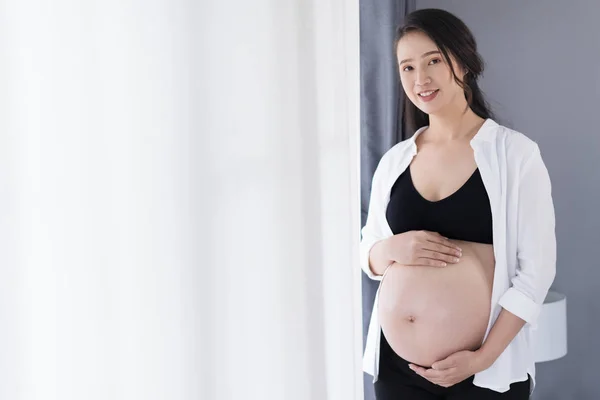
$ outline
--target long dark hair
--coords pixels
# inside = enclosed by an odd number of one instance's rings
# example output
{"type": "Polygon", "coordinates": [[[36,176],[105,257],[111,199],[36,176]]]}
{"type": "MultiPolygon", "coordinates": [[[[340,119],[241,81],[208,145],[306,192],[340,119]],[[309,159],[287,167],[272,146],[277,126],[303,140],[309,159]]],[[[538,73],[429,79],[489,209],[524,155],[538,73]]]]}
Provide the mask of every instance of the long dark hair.
{"type": "MultiPolygon", "coordinates": [[[[468,105],[466,110],[470,107],[474,113],[482,118],[495,118],[478,85],[477,80],[482,74],[484,67],[483,59],[477,51],[476,41],[472,33],[462,20],[449,12],[439,9],[421,9],[410,13],[405,18],[403,24],[397,28],[393,51],[397,51],[398,43],[404,35],[410,32],[418,31],[426,34],[436,44],[450,68],[454,77],[455,82],[463,89],[468,105]],[[448,54],[451,53],[460,65],[468,71],[464,79],[464,83],[457,77],[448,54]]],[[[410,133],[423,126],[429,125],[429,116],[414,105],[409,99],[404,99],[404,124],[410,133]]]]}

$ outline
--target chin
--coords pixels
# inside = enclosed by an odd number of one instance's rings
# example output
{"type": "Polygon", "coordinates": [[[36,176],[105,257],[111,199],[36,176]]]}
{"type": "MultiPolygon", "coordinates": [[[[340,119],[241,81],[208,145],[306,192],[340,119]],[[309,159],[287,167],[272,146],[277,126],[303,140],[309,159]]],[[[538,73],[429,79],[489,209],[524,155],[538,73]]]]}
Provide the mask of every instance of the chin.
{"type": "Polygon", "coordinates": [[[425,113],[429,115],[434,115],[438,114],[442,111],[447,108],[448,104],[442,104],[444,105],[436,104],[438,105],[419,104],[419,106],[417,106],[418,109],[425,113]]]}
{"type": "Polygon", "coordinates": [[[439,107],[418,107],[422,112],[429,115],[433,115],[439,112],[439,107]]]}

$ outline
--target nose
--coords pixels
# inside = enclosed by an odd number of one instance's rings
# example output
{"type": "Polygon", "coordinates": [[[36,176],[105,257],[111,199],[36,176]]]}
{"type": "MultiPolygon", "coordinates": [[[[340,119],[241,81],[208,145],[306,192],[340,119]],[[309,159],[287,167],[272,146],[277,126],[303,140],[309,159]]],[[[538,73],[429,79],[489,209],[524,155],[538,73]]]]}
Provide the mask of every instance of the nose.
{"type": "Polygon", "coordinates": [[[418,86],[424,86],[432,82],[430,78],[427,74],[425,70],[417,69],[416,72],[416,76],[415,85],[418,86]]]}

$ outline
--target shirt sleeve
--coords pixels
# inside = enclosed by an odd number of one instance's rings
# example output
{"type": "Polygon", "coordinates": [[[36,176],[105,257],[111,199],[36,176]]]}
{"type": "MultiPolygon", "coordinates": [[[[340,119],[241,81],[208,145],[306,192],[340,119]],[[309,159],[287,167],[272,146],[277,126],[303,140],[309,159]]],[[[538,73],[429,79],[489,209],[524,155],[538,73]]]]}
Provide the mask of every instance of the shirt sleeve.
{"type": "Polygon", "coordinates": [[[537,143],[532,154],[522,169],[518,186],[517,225],[517,255],[518,263],[515,276],[511,280],[511,285],[499,300],[499,304],[508,311],[519,317],[531,325],[533,329],[537,329],[537,320],[543,303],[556,274],[556,252],[555,215],[553,202],[551,194],[551,183],[547,169],[542,159],[537,143]]]}
{"type": "Polygon", "coordinates": [[[377,280],[381,280],[383,275],[377,275],[370,269],[369,262],[369,255],[372,248],[377,242],[387,237],[383,226],[382,225],[385,221],[385,198],[386,194],[385,185],[385,166],[386,155],[380,161],[374,173],[372,181],[370,199],[367,217],[365,225],[361,231],[361,240],[359,248],[360,254],[360,262],[361,268],[370,279],[377,280]]]}

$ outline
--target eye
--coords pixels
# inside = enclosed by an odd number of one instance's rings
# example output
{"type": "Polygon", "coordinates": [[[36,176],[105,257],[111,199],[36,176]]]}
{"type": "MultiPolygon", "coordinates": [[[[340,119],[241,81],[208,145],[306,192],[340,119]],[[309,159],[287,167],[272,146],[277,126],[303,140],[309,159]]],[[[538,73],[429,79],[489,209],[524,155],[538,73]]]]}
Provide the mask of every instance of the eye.
{"type": "MultiPolygon", "coordinates": [[[[440,58],[434,58],[429,61],[429,65],[434,65],[439,63],[442,62],[440,58]]],[[[411,66],[407,66],[402,69],[403,72],[408,72],[412,70],[413,69],[411,66]]]]}

